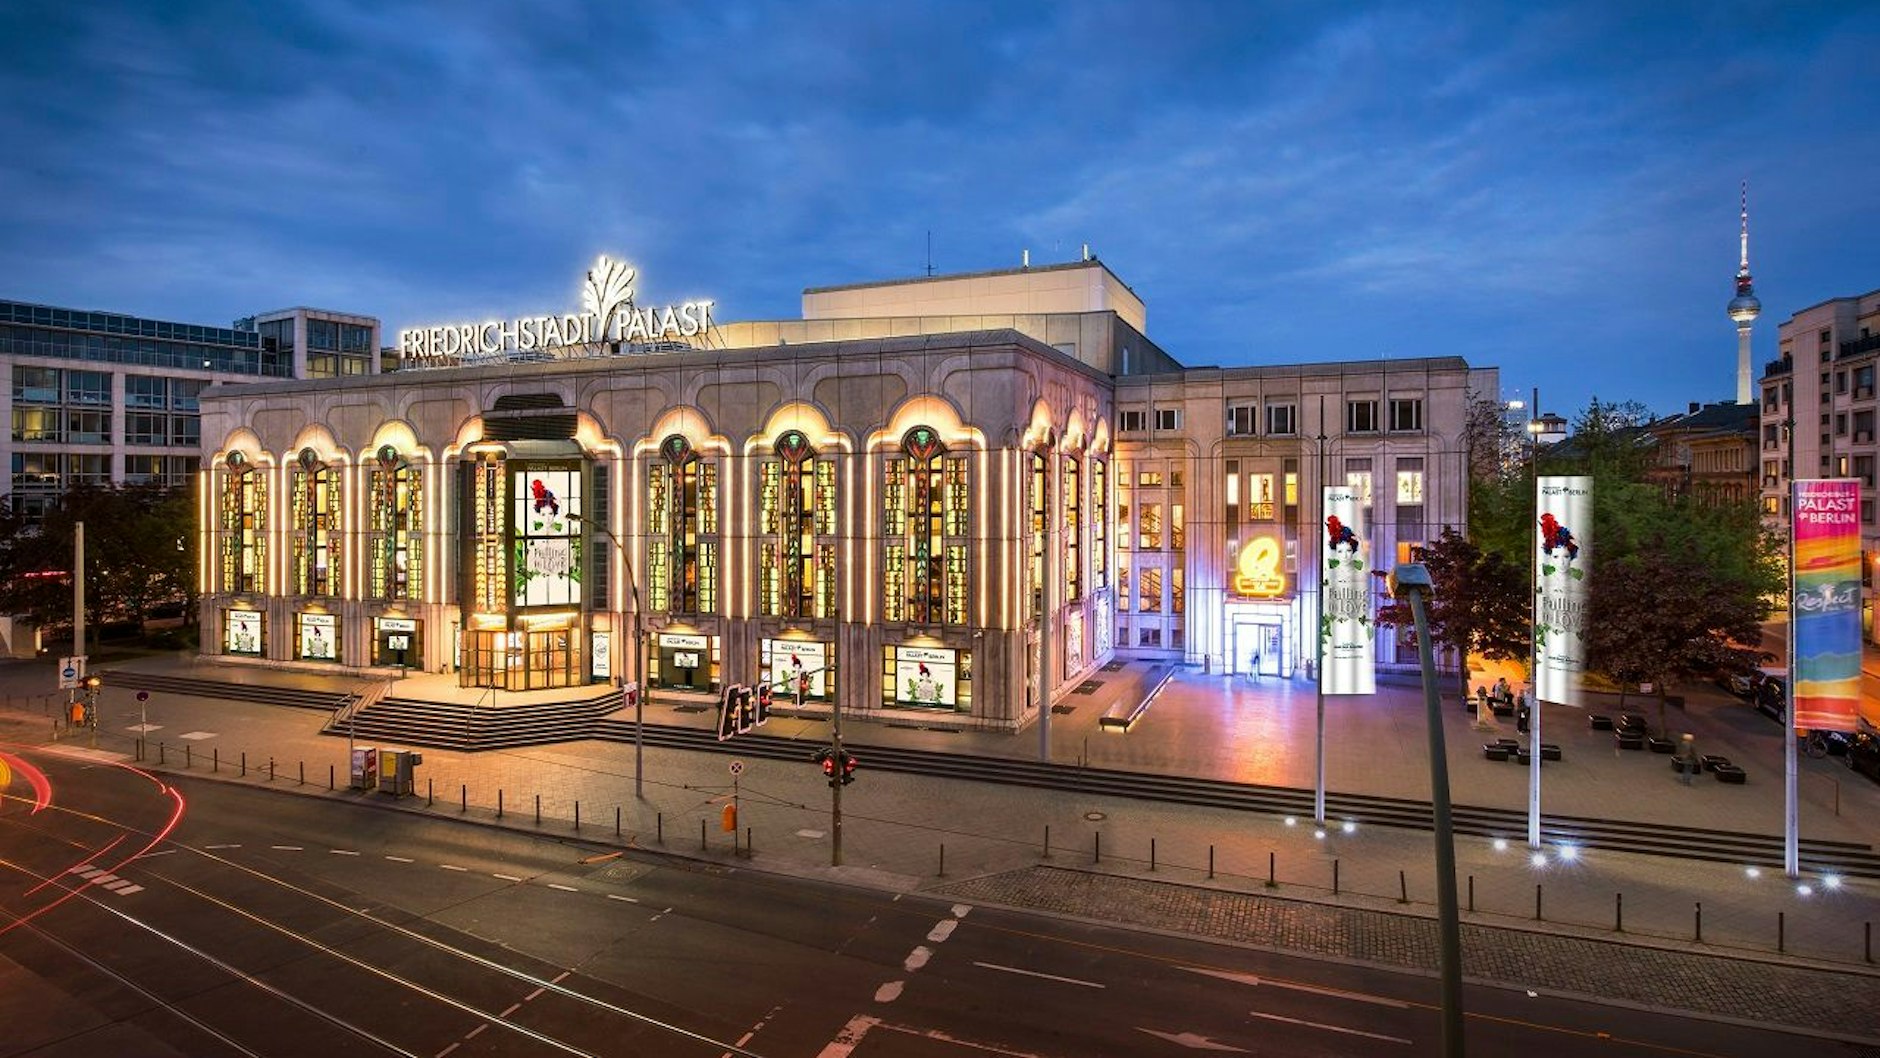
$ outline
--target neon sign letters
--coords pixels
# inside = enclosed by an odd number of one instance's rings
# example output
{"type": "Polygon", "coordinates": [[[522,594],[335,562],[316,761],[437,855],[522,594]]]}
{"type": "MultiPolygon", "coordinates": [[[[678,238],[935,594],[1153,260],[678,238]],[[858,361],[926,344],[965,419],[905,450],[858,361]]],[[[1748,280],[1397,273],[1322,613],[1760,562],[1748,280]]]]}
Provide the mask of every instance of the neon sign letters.
{"type": "Polygon", "coordinates": [[[1268,598],[1280,596],[1285,591],[1286,583],[1281,567],[1282,549],[1278,540],[1270,536],[1259,536],[1249,541],[1242,547],[1237,560],[1233,584],[1236,594],[1247,597],[1268,598]]]}

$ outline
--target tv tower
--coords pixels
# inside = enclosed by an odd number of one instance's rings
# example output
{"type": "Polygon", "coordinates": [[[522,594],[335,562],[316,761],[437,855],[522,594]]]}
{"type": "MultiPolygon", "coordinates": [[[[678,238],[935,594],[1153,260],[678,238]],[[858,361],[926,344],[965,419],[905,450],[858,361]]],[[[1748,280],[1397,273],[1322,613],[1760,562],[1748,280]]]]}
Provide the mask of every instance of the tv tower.
{"type": "Polygon", "coordinates": [[[1742,183],[1741,202],[1740,260],[1735,282],[1736,295],[1728,304],[1728,314],[1737,326],[1738,342],[1737,389],[1736,404],[1748,404],[1753,403],[1751,364],[1751,335],[1753,323],[1760,313],[1760,303],[1754,293],[1748,254],[1747,180],[1742,183]]]}

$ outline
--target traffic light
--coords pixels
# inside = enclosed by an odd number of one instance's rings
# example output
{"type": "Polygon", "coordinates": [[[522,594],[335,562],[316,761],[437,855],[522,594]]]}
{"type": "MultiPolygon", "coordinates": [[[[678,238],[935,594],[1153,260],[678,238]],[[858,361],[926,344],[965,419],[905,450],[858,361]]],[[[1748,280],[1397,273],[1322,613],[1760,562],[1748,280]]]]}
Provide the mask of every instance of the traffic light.
{"type": "Polygon", "coordinates": [[[841,755],[841,782],[846,785],[854,781],[854,775],[858,761],[854,755],[844,751],[841,755]]]}
{"type": "Polygon", "coordinates": [[[834,787],[837,768],[836,758],[833,750],[825,748],[816,752],[812,758],[820,767],[830,786],[834,787]]]}
{"type": "Polygon", "coordinates": [[[755,725],[762,725],[768,722],[773,702],[773,690],[770,682],[763,682],[758,685],[755,725]]]}

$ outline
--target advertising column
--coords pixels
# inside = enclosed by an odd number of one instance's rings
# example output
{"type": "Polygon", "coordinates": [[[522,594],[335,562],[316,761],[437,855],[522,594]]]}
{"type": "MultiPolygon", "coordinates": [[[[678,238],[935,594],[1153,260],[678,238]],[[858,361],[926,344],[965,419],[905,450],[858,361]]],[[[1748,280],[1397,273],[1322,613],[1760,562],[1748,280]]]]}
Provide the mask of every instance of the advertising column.
{"type": "Polygon", "coordinates": [[[1861,673],[1861,605],[1859,517],[1860,484],[1853,479],[1801,480],[1794,482],[1793,512],[1794,566],[1793,611],[1795,652],[1791,675],[1794,695],[1793,727],[1798,731],[1855,731],[1861,673]]]}
{"type": "Polygon", "coordinates": [[[1534,680],[1536,701],[1583,707],[1583,678],[1586,663],[1585,624],[1589,606],[1588,579],[1592,556],[1592,478],[1544,476],[1537,479],[1537,530],[1534,561],[1534,680]]]}
{"type": "Polygon", "coordinates": [[[1375,693],[1374,626],[1371,613],[1371,577],[1368,564],[1370,549],[1361,495],[1349,485],[1324,487],[1326,541],[1322,553],[1321,583],[1323,604],[1319,621],[1323,693],[1330,695],[1369,695],[1375,693]]]}

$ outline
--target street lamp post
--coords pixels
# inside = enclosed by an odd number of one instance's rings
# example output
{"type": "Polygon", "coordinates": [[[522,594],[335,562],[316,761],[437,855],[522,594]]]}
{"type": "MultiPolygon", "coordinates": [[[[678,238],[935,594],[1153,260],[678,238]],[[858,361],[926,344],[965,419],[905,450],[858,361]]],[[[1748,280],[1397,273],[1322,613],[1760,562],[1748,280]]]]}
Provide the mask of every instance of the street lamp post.
{"type": "MultiPolygon", "coordinates": [[[[1324,616],[1327,559],[1320,550],[1318,563],[1318,603],[1314,621],[1316,716],[1314,823],[1323,828],[1326,821],[1326,772],[1324,654],[1325,627],[1324,616]]],[[[1324,532],[1326,492],[1329,482],[1326,443],[1324,398],[1321,394],[1318,407],[1319,429],[1316,437],[1318,470],[1316,486],[1319,499],[1318,523],[1314,530],[1319,549],[1326,548],[1324,532]]]]}
{"type": "Polygon", "coordinates": [[[635,653],[635,673],[640,686],[634,700],[635,799],[643,799],[643,708],[650,691],[650,681],[647,674],[645,640],[642,623],[643,609],[632,562],[623,544],[608,527],[591,522],[577,514],[570,519],[589,525],[593,531],[606,537],[619,555],[632,599],[632,635],[635,653]]]}
{"type": "MultiPolygon", "coordinates": [[[[1535,632],[1538,617],[1539,595],[1537,570],[1533,567],[1539,562],[1538,550],[1532,542],[1536,527],[1530,525],[1527,530],[1530,554],[1529,589],[1531,600],[1530,642],[1530,663],[1528,684],[1530,767],[1528,843],[1531,850],[1541,849],[1541,782],[1542,760],[1541,748],[1542,730],[1541,723],[1542,705],[1538,690],[1538,669],[1539,661],[1538,636],[1535,632]]],[[[1538,518],[1538,439],[1542,424],[1539,418],[1538,386],[1532,389],[1528,427],[1530,468],[1533,479],[1532,494],[1535,498],[1538,518]]]]}
{"type": "Polygon", "coordinates": [[[1464,1052],[1460,962],[1460,933],[1452,814],[1439,692],[1427,614],[1427,600],[1434,588],[1427,569],[1419,563],[1398,564],[1389,581],[1393,597],[1409,601],[1414,620],[1425,701],[1430,761],[1438,900],[1443,1054],[1448,1058],[1461,1058],[1464,1052]]]}

